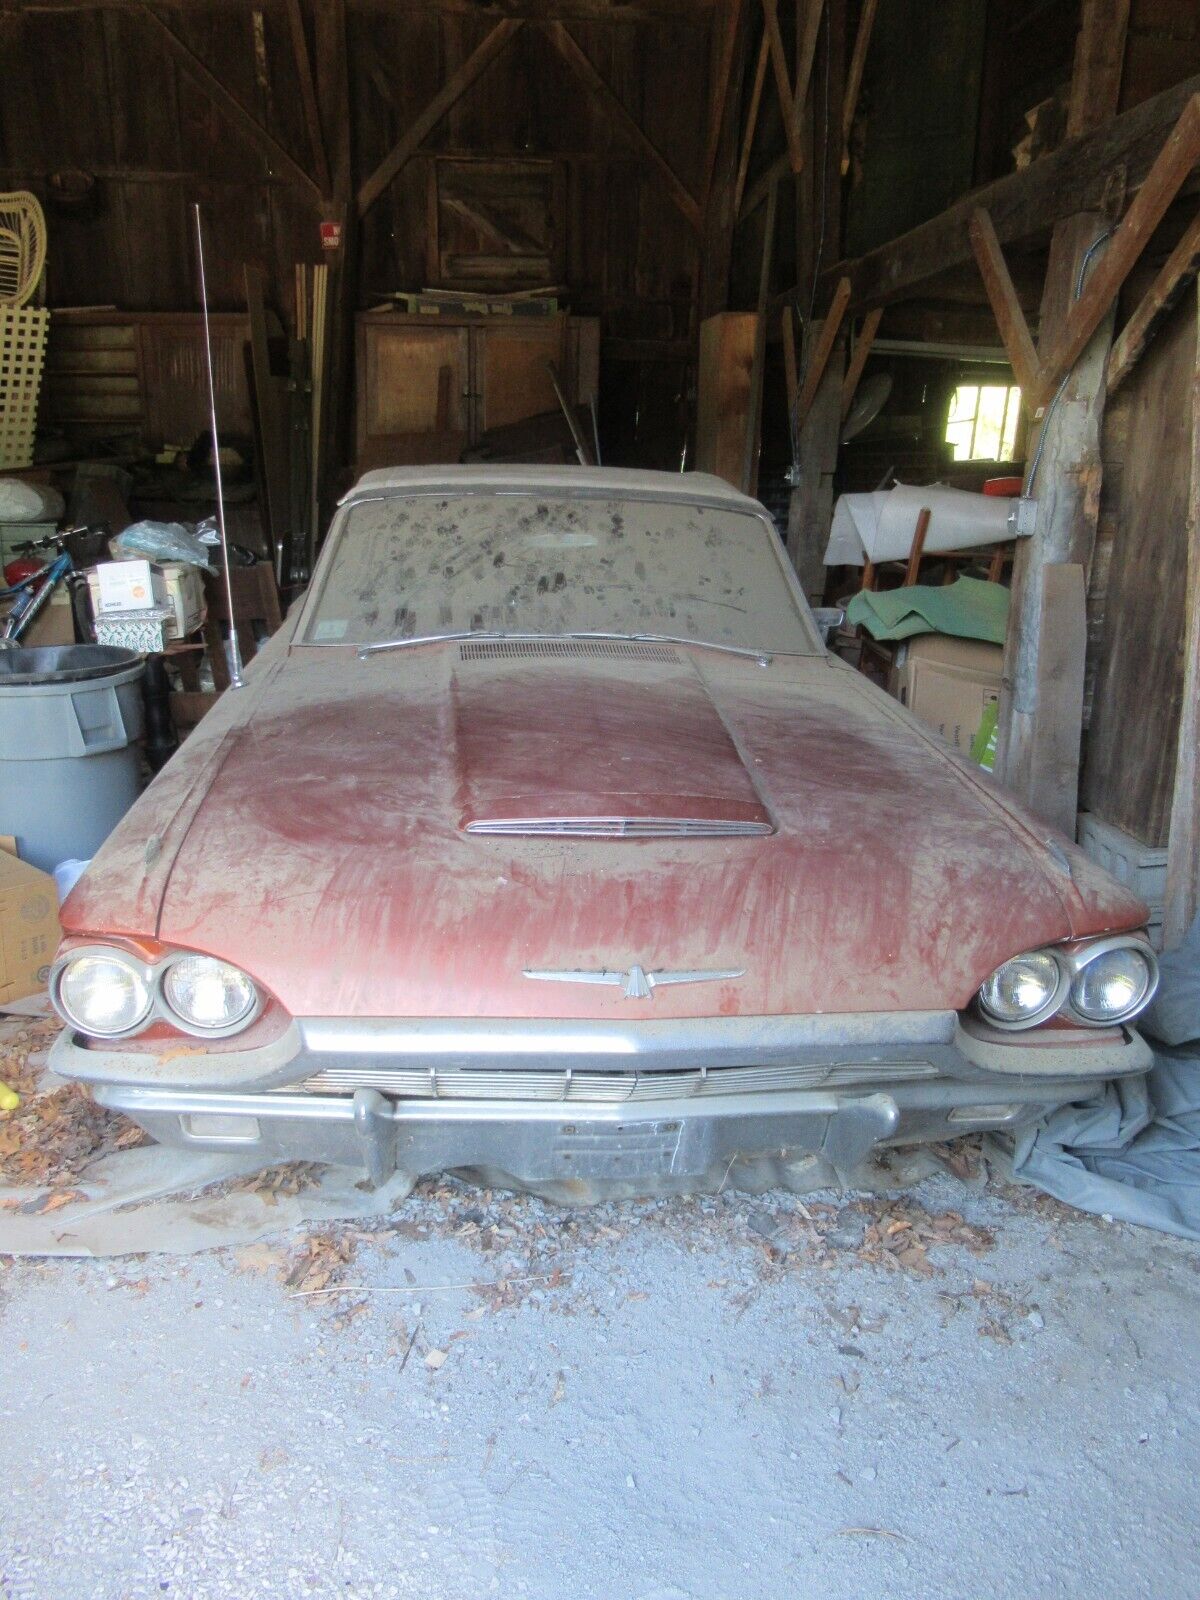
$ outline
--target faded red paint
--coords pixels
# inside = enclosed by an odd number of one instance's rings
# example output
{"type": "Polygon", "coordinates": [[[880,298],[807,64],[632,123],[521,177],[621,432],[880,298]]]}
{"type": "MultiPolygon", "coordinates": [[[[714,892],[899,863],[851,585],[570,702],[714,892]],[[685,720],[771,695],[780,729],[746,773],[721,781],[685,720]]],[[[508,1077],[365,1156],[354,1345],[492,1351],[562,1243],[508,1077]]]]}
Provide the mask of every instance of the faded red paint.
{"type": "Polygon", "coordinates": [[[287,650],[277,639],[246,690],[227,696],[124,821],[62,911],[67,934],[124,933],[211,952],[245,967],[295,1015],[396,1017],[620,1018],[961,1008],[1000,961],[1033,945],[1143,925],[1147,910],[1067,841],[1029,818],[979,774],[943,751],[904,711],[850,670],[823,658],[776,659],[771,665],[685,648],[678,666],[639,661],[464,663],[450,642],[358,660],[348,651],[287,650]],[[653,811],[684,802],[764,808],[778,830],[769,837],[702,840],[591,840],[467,836],[462,819],[518,804],[522,813],[653,811]],[[619,989],[528,981],[523,968],[625,968],[636,962],[647,968],[745,968],[737,982],[659,989],[650,1001],[627,1001],[619,989]],[[1051,837],[1072,864],[1069,877],[1045,846],[1051,837]]]}

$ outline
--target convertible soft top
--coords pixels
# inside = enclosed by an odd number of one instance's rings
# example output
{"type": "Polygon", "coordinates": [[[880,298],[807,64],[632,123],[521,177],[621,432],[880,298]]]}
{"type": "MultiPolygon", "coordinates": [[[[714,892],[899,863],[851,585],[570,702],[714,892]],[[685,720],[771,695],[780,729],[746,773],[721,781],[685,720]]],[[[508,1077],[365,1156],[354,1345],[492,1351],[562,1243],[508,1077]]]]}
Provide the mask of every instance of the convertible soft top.
{"type": "Polygon", "coordinates": [[[342,499],[341,504],[391,493],[418,492],[479,492],[483,491],[622,496],[676,500],[686,503],[717,503],[744,510],[760,510],[759,503],[715,475],[702,473],[680,473],[600,467],[479,464],[471,465],[398,466],[367,472],[342,499]]]}

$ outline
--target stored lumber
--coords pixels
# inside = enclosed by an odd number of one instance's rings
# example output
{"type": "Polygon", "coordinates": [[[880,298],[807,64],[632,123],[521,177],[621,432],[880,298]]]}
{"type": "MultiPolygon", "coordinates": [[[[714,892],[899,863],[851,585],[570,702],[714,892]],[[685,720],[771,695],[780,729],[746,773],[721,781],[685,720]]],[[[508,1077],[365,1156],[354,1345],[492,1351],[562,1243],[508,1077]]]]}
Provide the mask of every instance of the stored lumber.
{"type": "Polygon", "coordinates": [[[465,61],[461,64],[413,122],[412,122],[357,191],[357,214],[362,217],[383,193],[415,153],[428,135],[499,55],[508,47],[523,25],[521,19],[507,18],[498,23],[465,61]]]}
{"type": "Polygon", "coordinates": [[[993,225],[987,212],[981,208],[973,213],[969,226],[971,242],[997,324],[1016,379],[1027,396],[1038,388],[1039,366],[1037,354],[1019,298],[1010,275],[993,225]]]}
{"type": "Polygon", "coordinates": [[[1187,558],[1184,645],[1184,676],[1168,846],[1166,891],[1163,933],[1167,948],[1179,941],[1200,909],[1200,299],[1198,295],[1195,369],[1191,387],[1192,443],[1187,522],[1187,558]]]}
{"type": "MultiPolygon", "coordinates": [[[[835,263],[822,276],[818,289],[818,305],[827,301],[841,276],[851,278],[853,311],[912,296],[921,284],[973,259],[969,234],[970,217],[978,209],[987,210],[1001,244],[1044,235],[1052,224],[1079,212],[1101,208],[1114,168],[1124,167],[1127,193],[1139,189],[1162,149],[1163,142],[1200,87],[1200,74],[1163,92],[1087,134],[1070,141],[1022,170],[975,191],[927,222],[859,258],[835,263]]],[[[748,192],[744,209],[750,209],[758,183],[748,192]]]]}
{"type": "Polygon", "coordinates": [[[281,144],[271,135],[192,50],[188,44],[142,0],[138,11],[148,20],[182,70],[231,123],[275,168],[287,174],[294,186],[305,191],[311,199],[321,200],[321,188],[281,144]]]}
{"type": "Polygon", "coordinates": [[[1160,327],[1200,271],[1200,214],[1198,214],[1166,261],[1140,303],[1113,344],[1106,372],[1107,389],[1110,396],[1119,388],[1139,361],[1160,327]]]}

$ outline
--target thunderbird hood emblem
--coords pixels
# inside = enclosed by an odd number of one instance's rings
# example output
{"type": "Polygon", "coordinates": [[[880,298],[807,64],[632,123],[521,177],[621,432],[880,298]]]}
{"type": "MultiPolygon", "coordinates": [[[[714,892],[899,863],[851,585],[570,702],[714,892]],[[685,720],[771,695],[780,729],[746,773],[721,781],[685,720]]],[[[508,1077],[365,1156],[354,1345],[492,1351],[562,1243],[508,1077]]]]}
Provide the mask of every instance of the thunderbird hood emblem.
{"type": "Polygon", "coordinates": [[[558,970],[524,969],[524,977],[534,980],[616,986],[622,987],[626,999],[650,999],[657,986],[698,983],[736,979],[744,975],[744,969],[685,970],[678,971],[658,970],[648,971],[638,964],[627,970],[558,970]]]}

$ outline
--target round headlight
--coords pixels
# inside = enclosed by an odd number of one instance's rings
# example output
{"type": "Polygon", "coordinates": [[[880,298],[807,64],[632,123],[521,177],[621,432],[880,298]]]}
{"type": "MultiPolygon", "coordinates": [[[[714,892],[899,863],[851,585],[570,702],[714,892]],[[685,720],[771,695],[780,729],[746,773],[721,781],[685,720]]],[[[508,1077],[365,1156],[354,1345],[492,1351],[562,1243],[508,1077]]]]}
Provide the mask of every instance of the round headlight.
{"type": "Polygon", "coordinates": [[[57,994],[59,1007],[68,1021],[86,1035],[117,1036],[128,1032],[147,1018],[151,1005],[151,990],[142,973],[129,962],[115,955],[83,955],[67,961],[58,977],[57,994]]]}
{"type": "Polygon", "coordinates": [[[1106,949],[1087,960],[1085,950],[1082,964],[1073,981],[1070,993],[1071,1005],[1081,1018],[1093,1023],[1111,1025],[1130,1019],[1139,1013],[1152,997],[1155,983],[1155,970],[1150,957],[1135,945],[1106,949]]]}
{"type": "Polygon", "coordinates": [[[186,1026],[206,1031],[228,1030],[247,1020],[255,1009],[257,998],[255,987],[247,975],[229,963],[205,955],[187,955],[170,964],[163,981],[163,994],[169,1007],[186,1026]]]}
{"type": "Polygon", "coordinates": [[[995,1022],[1008,1027],[1031,1026],[1047,1017],[1056,1009],[1063,981],[1061,969],[1056,959],[1047,952],[1033,952],[1021,955],[1003,964],[982,986],[979,992],[979,1003],[986,1015],[995,1022]]]}

